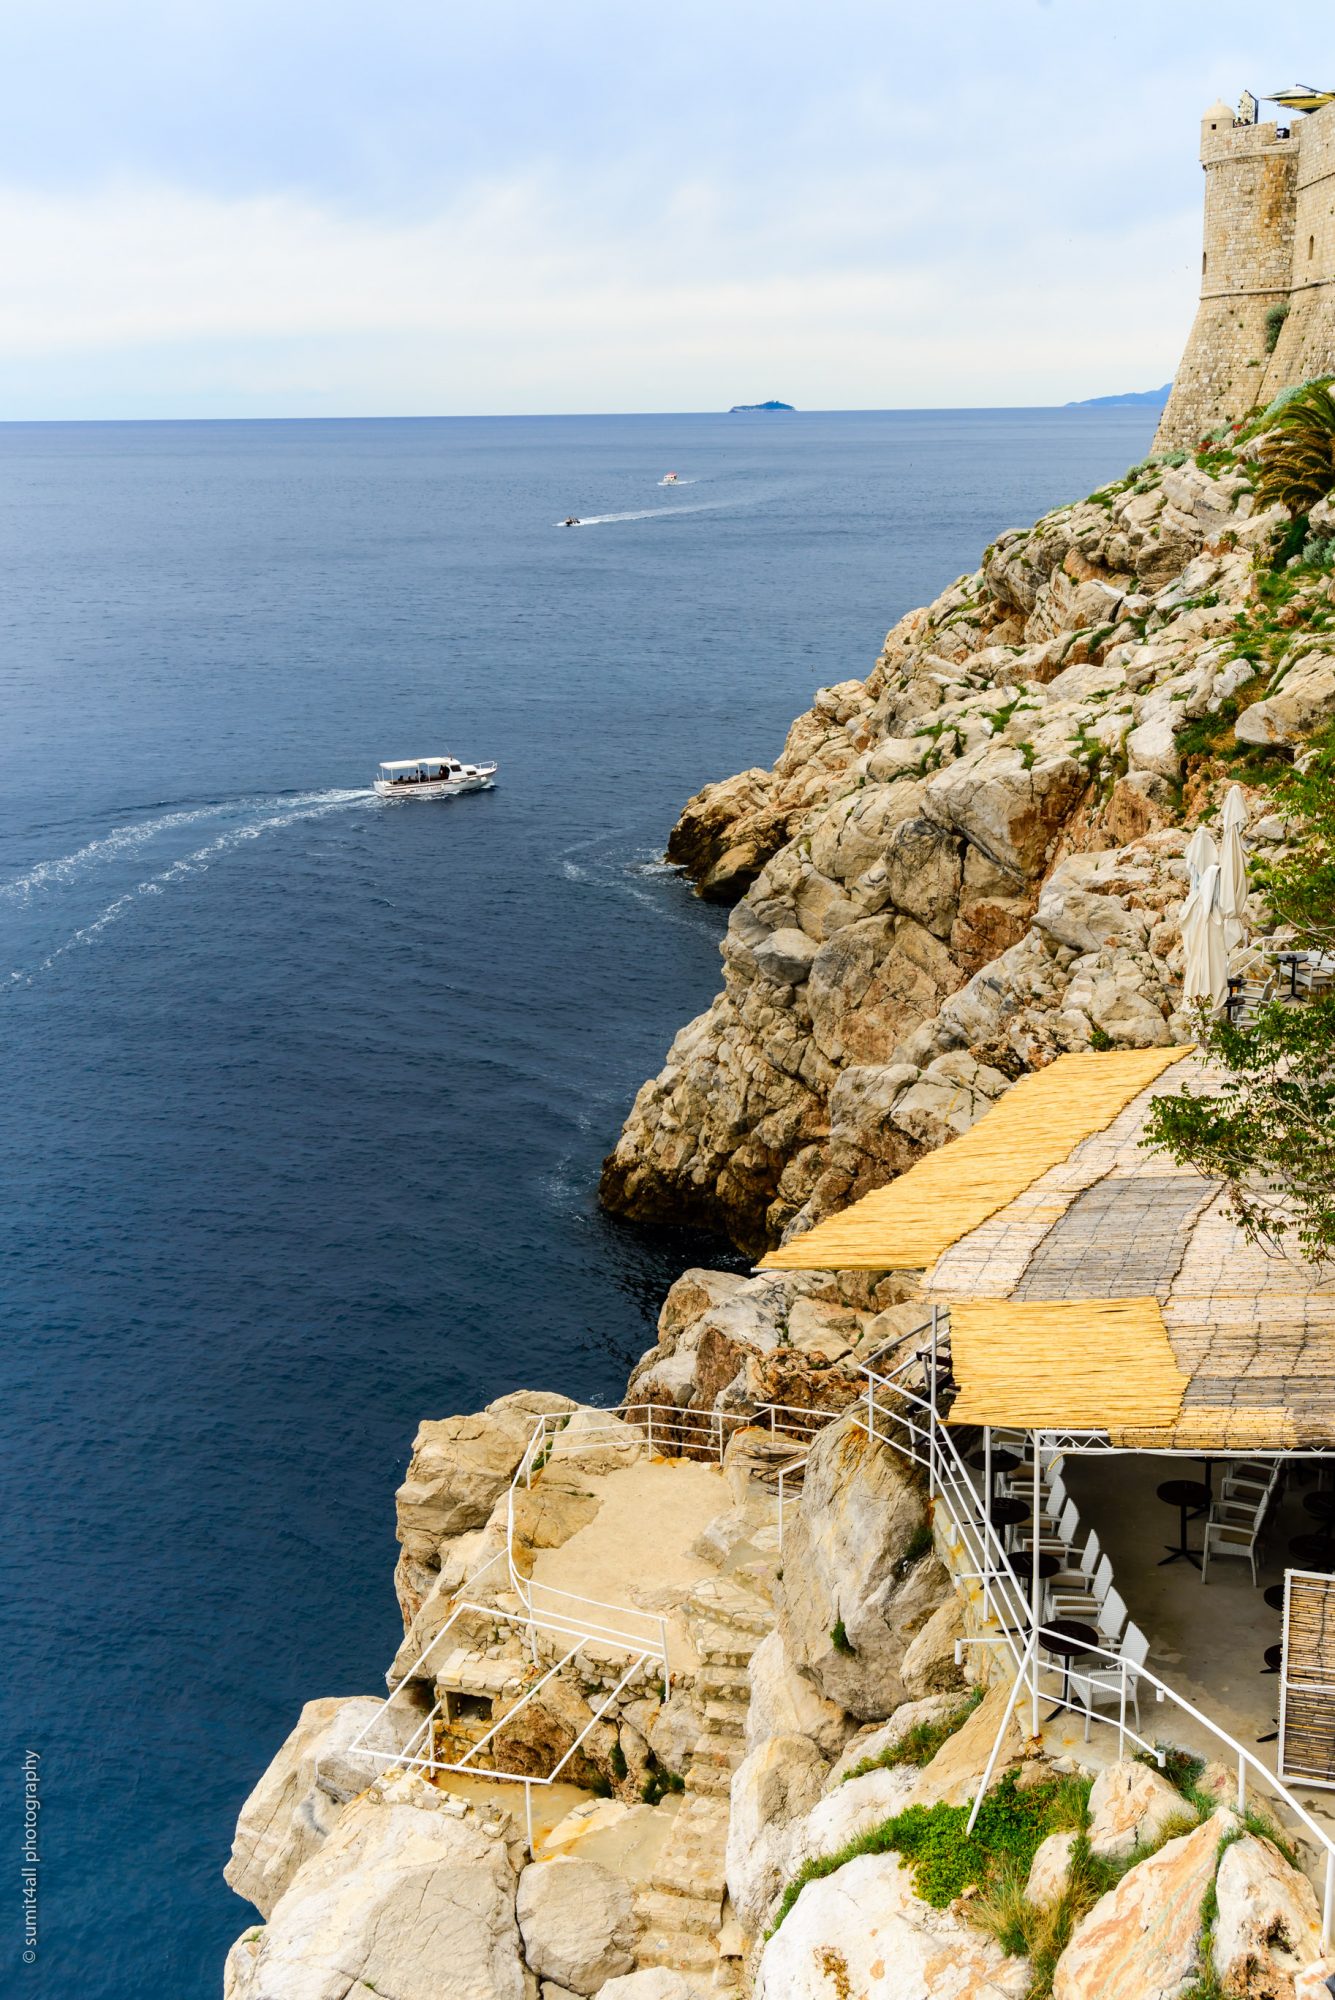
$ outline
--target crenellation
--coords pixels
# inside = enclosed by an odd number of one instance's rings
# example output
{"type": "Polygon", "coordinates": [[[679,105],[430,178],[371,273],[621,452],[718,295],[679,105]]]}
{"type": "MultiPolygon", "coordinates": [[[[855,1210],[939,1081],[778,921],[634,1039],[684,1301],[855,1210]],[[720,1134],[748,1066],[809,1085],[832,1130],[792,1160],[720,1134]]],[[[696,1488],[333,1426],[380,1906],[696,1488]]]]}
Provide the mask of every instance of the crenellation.
{"type": "Polygon", "coordinates": [[[1202,118],[1200,152],[1205,184],[1200,304],[1155,441],[1156,450],[1190,445],[1222,421],[1236,421],[1286,386],[1335,369],[1335,102],[1300,117],[1292,128],[1255,118],[1255,100],[1248,94],[1238,115],[1219,102],[1202,118]],[[1272,315],[1279,306],[1286,314],[1276,340],[1272,315]]]}

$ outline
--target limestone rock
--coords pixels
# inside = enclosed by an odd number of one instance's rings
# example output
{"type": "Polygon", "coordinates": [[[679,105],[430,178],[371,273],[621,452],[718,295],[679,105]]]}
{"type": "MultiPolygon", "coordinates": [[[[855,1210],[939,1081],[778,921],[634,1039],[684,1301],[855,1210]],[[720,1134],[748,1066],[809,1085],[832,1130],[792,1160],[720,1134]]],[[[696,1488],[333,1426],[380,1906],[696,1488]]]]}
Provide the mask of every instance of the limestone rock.
{"type": "Polygon", "coordinates": [[[528,1965],[541,1976],[556,1981],[581,1994],[595,1994],[607,1979],[631,1971],[638,1929],[630,1889],[622,1877],[595,1860],[560,1856],[552,1860],[532,1862],[523,1872],[518,1885],[517,1914],[528,1965]]]}
{"type": "Polygon", "coordinates": [[[918,1774],[911,1765],[876,1769],[829,1789],[813,1808],[790,1828],[784,1867],[786,1877],[791,1879],[806,1861],[838,1852],[847,1843],[896,1815],[910,1800],[918,1774]]]}
{"type": "Polygon", "coordinates": [[[923,1724],[935,1724],[957,1714],[961,1705],[961,1695],[953,1693],[930,1696],[901,1704],[885,1723],[863,1727],[847,1744],[831,1771],[826,1790],[833,1790],[848,1773],[864,1762],[874,1761],[882,1752],[901,1743],[911,1730],[923,1724]]]}
{"type": "Polygon", "coordinates": [[[901,1671],[908,1643],[948,1595],[950,1584],[935,1557],[903,1567],[909,1540],[925,1519],[923,1495],[907,1462],[882,1444],[871,1441],[851,1419],[842,1419],[824,1429],[810,1452],[800,1501],[785,1532],[783,1596],[779,1625],[788,1660],[814,1681],[824,1696],[858,1719],[878,1719],[909,1696],[901,1671]]]}
{"type": "Polygon", "coordinates": [[[963,1688],[964,1675],[955,1657],[955,1643],[963,1634],[963,1606],[958,1594],[952,1591],[915,1635],[906,1650],[900,1668],[900,1677],[909,1696],[915,1700],[963,1688]]]}
{"type": "Polygon", "coordinates": [[[648,1743],[654,1755],[667,1771],[683,1776],[692,1751],[704,1729],[704,1710],[690,1691],[683,1688],[673,1688],[667,1701],[660,1706],[646,1732],[648,1743]]]}
{"type": "MultiPolygon", "coordinates": [[[[911,1803],[929,1805],[939,1803],[962,1804],[973,1798],[997,1737],[1011,1692],[1005,1682],[999,1682],[942,1745],[916,1778],[911,1803]]],[[[1013,1710],[993,1773],[993,1783],[1024,1761],[1025,1747],[1019,1715],[1013,1710]]]]}
{"type": "Polygon", "coordinates": [[[890,1854],[859,1856],[828,1877],[808,1883],[777,1933],[765,1945],[755,1992],[756,2000],[854,2000],[854,1996],[875,1996],[880,2000],[1022,2000],[1031,1978],[1027,1960],[1006,1958],[997,1942],[949,1911],[937,1911],[914,1895],[910,1873],[890,1854]]]}
{"type": "Polygon", "coordinates": [[[1066,1892],[1072,1854],[1078,1836],[1074,1830],[1051,1834],[1041,1842],[1035,1852],[1026,1884],[1026,1896],[1031,1903],[1040,1908],[1056,1904],[1066,1892]]]}
{"type": "Polygon", "coordinates": [[[1327,2000],[1334,1990],[1329,1983],[1335,1976],[1335,1955],[1327,1955],[1313,1962],[1295,1976],[1293,1986],[1294,2000],[1327,2000]]]}
{"type": "Polygon", "coordinates": [[[226,2000],[347,2000],[348,1995],[378,1993],[399,2000],[525,2000],[525,1982],[514,1910],[514,1877],[503,1841],[433,1806],[362,1799],[351,1805],[322,1847],[301,1866],[261,1932],[243,1935],[227,1958],[226,2000]]]}
{"type": "Polygon", "coordinates": [[[1114,1859],[1131,1854],[1136,1848],[1152,1846],[1169,1827],[1192,1816],[1181,1795],[1157,1770],[1129,1758],[1103,1769],[1095,1780],[1089,1799],[1089,1842],[1092,1853],[1114,1859]]]}
{"type": "Polygon", "coordinates": [[[808,977],[818,946],[800,929],[789,927],[773,932],[755,949],[754,956],[762,975],[778,984],[791,986],[802,982],[808,977]]]}
{"type": "Polygon", "coordinates": [[[709,2000],[709,1987],[687,1974],[663,1967],[643,1969],[611,1979],[600,1989],[599,2000],[709,2000]]]}
{"type": "Polygon", "coordinates": [[[781,1736],[768,1739],[748,1755],[732,1776],[725,1874],[732,1903],[745,1929],[760,1929],[773,1898],[786,1881],[789,1828],[819,1801],[828,1766],[808,1737],[781,1736]]]}
{"type": "Polygon", "coordinates": [[[775,1735],[808,1736],[825,1756],[837,1756],[853,1726],[841,1707],[825,1699],[807,1679],[792,1668],[787,1659],[781,1632],[775,1629],[760,1644],[749,1663],[750,1697],[745,1728],[745,1741],[748,1752],[775,1735]]]}
{"type": "Polygon", "coordinates": [[[1229,1994],[1266,1996],[1266,2000],[1294,2000],[1294,1975],[1317,1959],[1321,1949],[1321,1922],[1316,1896],[1308,1879],[1288,1864],[1272,1842],[1249,1833],[1225,1849],[1216,1880],[1218,1909],[1213,1935],[1212,1960],[1221,1984],[1229,1994]]]}
{"type": "Polygon", "coordinates": [[[1054,1971],[1053,2000],[1109,2000],[1109,1995],[1135,1995],[1137,2000],[1177,2000],[1197,1968],[1204,1897],[1214,1878],[1218,1848],[1224,1833],[1238,1825],[1235,1816],[1219,1811],[1190,1833],[1168,1841],[1157,1853],[1138,1863],[1078,1924],[1054,1971]]]}
{"type": "Polygon", "coordinates": [[[302,1863],[317,1851],[333,1829],[348,1801],[367,1788],[383,1766],[348,1758],[347,1749],[364,1729],[367,1749],[397,1754],[421,1722],[421,1714],[403,1696],[380,1717],[381,1700],[371,1697],[316,1699],[304,1705],[297,1723],[241,1808],[230,1858],[223,1871],[230,1886],[268,1916],[302,1863]]]}
{"type": "Polygon", "coordinates": [[[1315,652],[1295,661],[1285,672],[1276,692],[1244,709],[1235,725],[1235,736],[1240,743],[1265,746],[1297,744],[1335,716],[1335,657],[1315,652]]]}
{"type": "Polygon", "coordinates": [[[502,1399],[481,1413],[423,1422],[417,1434],[407,1475],[396,1496],[399,1537],[407,1557],[434,1560],[442,1543],[485,1524],[497,1499],[507,1489],[545,1404],[564,1412],[575,1407],[568,1397],[528,1396],[502,1399]]]}

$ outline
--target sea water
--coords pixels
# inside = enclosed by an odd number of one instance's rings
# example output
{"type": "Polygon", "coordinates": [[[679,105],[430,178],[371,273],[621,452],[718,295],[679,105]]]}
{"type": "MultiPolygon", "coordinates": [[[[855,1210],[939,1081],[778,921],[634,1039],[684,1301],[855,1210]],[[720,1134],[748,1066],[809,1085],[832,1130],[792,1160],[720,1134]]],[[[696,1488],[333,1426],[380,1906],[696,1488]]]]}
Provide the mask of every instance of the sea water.
{"type": "Polygon", "coordinates": [[[393,1499],[419,1419],[472,1409],[522,1384],[615,1400],[677,1270],[727,1252],[682,1234],[634,1231],[598,1213],[596,1176],[635,1089],[718,985],[722,921],[659,861],[675,812],[703,782],[772,758],[817,686],[867,672],[890,622],[972,565],[993,535],[1115,475],[1148,448],[1153,414],[1109,410],[0,427],[0,970],[4,1480],[9,1848],[18,1844],[22,1756],[40,1756],[40,1928],[37,1963],[22,1966],[16,1862],[1,1954],[5,1991],[99,2000],[216,1996],[226,1946],[256,1918],[220,1878],[238,1807],[309,1697],[377,1692],[401,1631],[392,1594],[393,1499]],[[445,751],[501,763],[495,791],[438,803],[377,801],[370,788],[376,761],[445,751]]]}

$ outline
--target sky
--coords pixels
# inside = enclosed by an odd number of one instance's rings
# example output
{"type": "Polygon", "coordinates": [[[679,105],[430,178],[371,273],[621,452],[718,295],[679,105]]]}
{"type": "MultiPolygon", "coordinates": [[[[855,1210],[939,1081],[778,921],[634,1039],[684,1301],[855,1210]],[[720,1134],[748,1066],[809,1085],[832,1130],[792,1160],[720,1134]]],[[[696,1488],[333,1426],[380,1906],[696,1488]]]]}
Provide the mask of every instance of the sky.
{"type": "Polygon", "coordinates": [[[0,8],[0,419],[456,414],[713,409],[772,396],[817,409],[1047,404],[1163,383],[1173,372],[1194,308],[1200,253],[1199,117],[1213,99],[1331,79],[1328,6],[1297,0],[1267,11],[1246,0],[683,0],[137,0],[4,0],[0,8]]]}

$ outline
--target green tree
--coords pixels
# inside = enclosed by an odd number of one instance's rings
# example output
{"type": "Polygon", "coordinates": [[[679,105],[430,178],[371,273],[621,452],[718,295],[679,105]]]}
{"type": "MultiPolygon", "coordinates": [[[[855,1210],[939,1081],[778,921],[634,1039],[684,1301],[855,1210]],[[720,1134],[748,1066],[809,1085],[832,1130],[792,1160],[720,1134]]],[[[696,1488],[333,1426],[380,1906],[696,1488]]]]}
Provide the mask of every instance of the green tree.
{"type": "Polygon", "coordinates": [[[1314,504],[1335,489],[1335,403],[1332,399],[1335,381],[1328,379],[1308,383],[1284,402],[1260,447],[1259,497],[1264,507],[1280,501],[1294,517],[1305,516],[1314,504]]]}
{"type": "MultiPolygon", "coordinates": [[[[1223,1077],[1217,1088],[1155,1099],[1146,1128],[1146,1144],[1227,1184],[1238,1219],[1251,1237],[1278,1247],[1294,1247],[1314,1262],[1335,1256],[1335,991],[1297,1007],[1276,999],[1264,1005],[1250,1026],[1202,1020],[1201,1053],[1223,1077]]],[[[1276,804],[1289,820],[1296,836],[1290,853],[1257,884],[1278,918],[1293,926],[1297,948],[1335,949],[1335,731],[1330,731],[1301,770],[1290,770],[1275,787],[1276,804]]]]}

